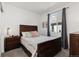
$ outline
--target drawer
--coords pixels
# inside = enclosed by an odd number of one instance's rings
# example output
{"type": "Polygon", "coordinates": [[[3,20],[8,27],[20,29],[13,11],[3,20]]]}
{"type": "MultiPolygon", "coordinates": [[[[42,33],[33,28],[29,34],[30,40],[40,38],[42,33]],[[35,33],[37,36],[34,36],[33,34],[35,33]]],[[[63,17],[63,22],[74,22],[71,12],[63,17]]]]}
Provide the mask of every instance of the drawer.
{"type": "Polygon", "coordinates": [[[20,46],[19,42],[18,44],[7,44],[5,48],[5,50],[8,49],[6,50],[11,50],[17,48],[21,47],[20,46]]]}
{"type": "Polygon", "coordinates": [[[71,37],[79,37],[79,35],[77,34],[70,34],[71,37]]]}
{"type": "Polygon", "coordinates": [[[70,39],[79,39],[79,36],[70,36],[70,39]]]}
{"type": "Polygon", "coordinates": [[[7,46],[6,46],[5,50],[8,51],[16,48],[18,46],[16,45],[9,45],[7,46]]]}
{"type": "Polygon", "coordinates": [[[10,42],[5,44],[7,45],[5,46],[11,45],[15,45],[16,44],[17,45],[19,43],[15,42],[10,42]]]}
{"type": "Polygon", "coordinates": [[[79,55],[79,51],[77,50],[71,50],[70,53],[70,55],[79,55]]]}
{"type": "Polygon", "coordinates": [[[16,41],[18,40],[12,39],[6,39],[6,42],[11,42],[16,41]]]}
{"type": "Polygon", "coordinates": [[[10,43],[17,42],[17,43],[21,41],[18,39],[9,39],[4,42],[10,43]]]}

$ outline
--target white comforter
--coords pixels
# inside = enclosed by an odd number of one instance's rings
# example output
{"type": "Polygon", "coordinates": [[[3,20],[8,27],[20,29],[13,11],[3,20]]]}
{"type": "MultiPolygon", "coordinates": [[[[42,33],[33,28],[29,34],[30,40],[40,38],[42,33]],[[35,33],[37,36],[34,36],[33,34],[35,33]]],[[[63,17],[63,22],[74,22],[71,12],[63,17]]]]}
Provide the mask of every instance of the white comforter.
{"type": "Polygon", "coordinates": [[[28,38],[24,37],[21,37],[21,44],[23,44],[32,54],[32,56],[36,53],[37,49],[37,45],[44,42],[56,39],[57,38],[61,36],[50,37],[46,36],[39,36],[37,37],[28,38]]]}

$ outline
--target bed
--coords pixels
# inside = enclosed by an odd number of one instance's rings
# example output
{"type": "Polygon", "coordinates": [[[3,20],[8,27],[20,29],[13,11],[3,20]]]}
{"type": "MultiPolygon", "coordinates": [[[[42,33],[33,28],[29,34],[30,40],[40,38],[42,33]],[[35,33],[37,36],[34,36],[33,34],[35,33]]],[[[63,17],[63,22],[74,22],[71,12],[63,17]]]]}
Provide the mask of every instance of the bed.
{"type": "Polygon", "coordinates": [[[43,57],[50,57],[55,56],[60,50],[61,52],[61,37],[59,36],[55,37],[57,36],[54,37],[42,36],[41,35],[38,37],[30,38],[26,38],[22,36],[22,32],[34,31],[38,31],[38,30],[37,26],[27,25],[20,25],[20,31],[21,41],[21,45],[24,50],[28,55],[28,56],[32,56],[43,57]]]}

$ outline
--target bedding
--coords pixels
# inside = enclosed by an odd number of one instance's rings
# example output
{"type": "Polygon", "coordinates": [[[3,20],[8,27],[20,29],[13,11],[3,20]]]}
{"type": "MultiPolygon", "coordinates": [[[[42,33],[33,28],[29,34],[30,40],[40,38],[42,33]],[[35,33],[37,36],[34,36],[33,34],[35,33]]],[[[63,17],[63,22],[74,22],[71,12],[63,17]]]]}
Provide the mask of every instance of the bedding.
{"type": "Polygon", "coordinates": [[[38,44],[48,41],[53,40],[60,37],[60,35],[58,36],[51,37],[45,36],[41,36],[41,35],[37,37],[29,37],[31,38],[23,37],[22,35],[21,40],[21,45],[22,43],[25,47],[26,48],[32,53],[32,57],[34,54],[35,53],[37,52],[34,52],[38,50],[37,49],[38,44]]]}
{"type": "Polygon", "coordinates": [[[33,46],[33,45],[28,43],[26,40],[22,39],[21,42],[22,45],[26,48],[27,48],[32,54],[36,48],[34,47],[33,46]]]}

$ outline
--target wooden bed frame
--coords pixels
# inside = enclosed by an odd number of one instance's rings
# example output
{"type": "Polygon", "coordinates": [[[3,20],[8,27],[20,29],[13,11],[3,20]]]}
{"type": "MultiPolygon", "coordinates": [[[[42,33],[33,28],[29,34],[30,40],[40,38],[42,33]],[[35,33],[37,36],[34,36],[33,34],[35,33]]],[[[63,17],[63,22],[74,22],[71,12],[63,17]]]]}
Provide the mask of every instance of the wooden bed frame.
{"type": "MultiPolygon", "coordinates": [[[[39,44],[38,43],[37,52],[37,57],[50,57],[55,56],[60,50],[61,52],[61,37],[58,38],[50,41],[49,41],[39,44]]],[[[38,30],[37,26],[27,25],[20,25],[20,36],[22,36],[22,32],[34,31],[38,31],[38,30]]],[[[28,49],[27,51],[27,47],[26,49],[21,43],[23,50],[24,48],[24,51],[29,55],[27,56],[31,56],[32,55],[28,49]]]]}

